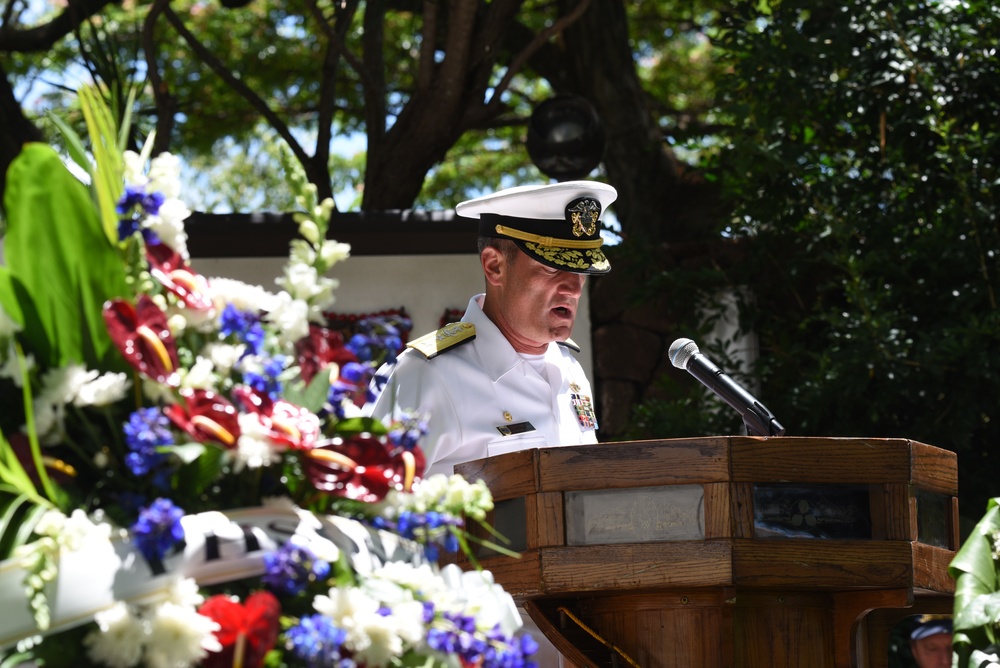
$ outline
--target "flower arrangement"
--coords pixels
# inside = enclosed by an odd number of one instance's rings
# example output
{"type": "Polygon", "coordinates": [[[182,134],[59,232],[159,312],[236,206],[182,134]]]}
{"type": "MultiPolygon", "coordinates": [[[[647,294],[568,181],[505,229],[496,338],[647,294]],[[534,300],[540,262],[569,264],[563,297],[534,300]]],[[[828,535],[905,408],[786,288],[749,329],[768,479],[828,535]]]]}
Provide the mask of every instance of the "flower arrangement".
{"type": "Polygon", "coordinates": [[[323,324],[338,285],[326,272],[349,255],[349,247],[326,239],[332,202],[316,202],[315,192],[288,160],[285,167],[300,199],[299,230],[277,291],[196,273],[187,253],[177,160],[124,150],[120,133],[96,92],[83,90],[80,100],[88,122],[92,160],[73,133],[65,129],[72,156],[91,176],[89,191],[48,145],[28,144],[7,171],[5,265],[0,267],[0,501],[0,667],[36,661],[48,666],[168,667],[265,666],[533,666],[534,640],[515,634],[519,623],[512,599],[483,572],[436,564],[441,551],[472,553],[464,521],[484,522],[493,502],[486,486],[455,476],[423,477],[422,418],[415,414],[388,426],[362,416],[375,368],[395,355],[408,323],[402,318],[370,318],[348,339],[323,324]]]}

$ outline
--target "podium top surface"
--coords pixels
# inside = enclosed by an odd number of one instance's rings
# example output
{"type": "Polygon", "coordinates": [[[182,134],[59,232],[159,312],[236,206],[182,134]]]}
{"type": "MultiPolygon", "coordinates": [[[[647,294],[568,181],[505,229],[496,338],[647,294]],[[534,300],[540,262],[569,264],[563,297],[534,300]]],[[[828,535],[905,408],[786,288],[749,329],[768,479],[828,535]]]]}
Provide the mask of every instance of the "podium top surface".
{"type": "Polygon", "coordinates": [[[531,493],[710,483],[908,484],[939,494],[957,495],[957,456],[951,451],[904,438],[795,437],[720,436],[606,443],[525,450],[459,464],[454,469],[470,480],[484,479],[496,498],[510,498],[531,493]]]}

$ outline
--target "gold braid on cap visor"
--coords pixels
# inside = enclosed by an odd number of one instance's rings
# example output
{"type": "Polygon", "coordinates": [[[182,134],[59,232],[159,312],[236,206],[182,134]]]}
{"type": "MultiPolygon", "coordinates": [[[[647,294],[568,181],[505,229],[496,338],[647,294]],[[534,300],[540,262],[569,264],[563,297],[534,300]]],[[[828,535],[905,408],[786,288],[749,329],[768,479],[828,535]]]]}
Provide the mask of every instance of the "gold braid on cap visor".
{"type": "Polygon", "coordinates": [[[539,235],[526,232],[498,224],[495,229],[498,234],[518,240],[535,243],[542,246],[575,249],[595,249],[601,247],[603,243],[603,238],[591,240],[572,240],[539,235]]]}

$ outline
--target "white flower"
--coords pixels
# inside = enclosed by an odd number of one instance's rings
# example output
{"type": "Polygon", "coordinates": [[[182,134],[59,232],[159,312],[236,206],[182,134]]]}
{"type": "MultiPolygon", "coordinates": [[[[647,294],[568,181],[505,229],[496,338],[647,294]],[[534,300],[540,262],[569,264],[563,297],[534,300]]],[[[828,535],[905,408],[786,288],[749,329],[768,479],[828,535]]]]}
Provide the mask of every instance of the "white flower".
{"type": "Polygon", "coordinates": [[[303,263],[292,263],[285,267],[285,276],[278,279],[277,283],[285,288],[294,298],[308,300],[316,293],[318,275],[316,270],[313,266],[303,263]]]}
{"type": "Polygon", "coordinates": [[[253,469],[267,466],[278,461],[284,448],[270,438],[267,427],[262,424],[256,413],[241,413],[238,418],[241,434],[237,442],[234,466],[240,472],[244,467],[253,469]]]}
{"type": "Polygon", "coordinates": [[[314,598],[313,605],[316,611],[329,617],[339,626],[352,619],[357,618],[365,614],[371,614],[378,611],[378,602],[371,598],[361,590],[355,587],[337,587],[330,590],[329,595],[318,595],[314,598]]]}
{"type": "Polygon", "coordinates": [[[158,215],[148,215],[142,221],[142,226],[152,231],[159,237],[160,241],[177,252],[185,260],[189,260],[189,255],[187,247],[187,235],[184,228],[183,221],[191,212],[181,200],[175,199],[166,199],[159,209],[158,215]]]}
{"type": "Polygon", "coordinates": [[[323,263],[328,267],[332,266],[338,262],[345,260],[350,256],[350,244],[333,241],[324,241],[320,253],[323,263]]]}
{"type": "Polygon", "coordinates": [[[210,287],[209,292],[213,299],[217,312],[220,316],[226,305],[231,303],[234,307],[242,311],[256,312],[260,310],[270,310],[272,304],[275,300],[275,295],[258,285],[251,285],[237,280],[219,277],[213,277],[208,280],[210,287]]]}
{"type": "Polygon", "coordinates": [[[218,378],[214,371],[214,366],[211,360],[198,356],[194,364],[188,369],[182,372],[180,386],[183,388],[200,389],[215,389],[218,378]]]}
{"type": "Polygon", "coordinates": [[[96,370],[88,370],[83,365],[75,364],[70,364],[62,367],[55,367],[46,372],[42,379],[42,388],[38,400],[59,404],[65,404],[72,403],[77,396],[81,387],[97,378],[99,374],[96,370]]]}
{"type": "Polygon", "coordinates": [[[398,619],[393,615],[384,616],[378,613],[362,615],[352,620],[344,644],[354,652],[356,661],[371,668],[385,668],[393,658],[401,656],[404,650],[404,644],[399,629],[398,619]]]}
{"type": "Polygon", "coordinates": [[[213,633],[221,628],[214,620],[199,614],[192,608],[169,602],[165,602],[157,607],[149,620],[149,629],[146,652],[146,665],[152,668],[175,668],[192,666],[206,657],[209,651],[221,651],[222,647],[213,633]]]}
{"type": "Polygon", "coordinates": [[[132,384],[126,373],[115,373],[109,372],[87,382],[80,386],[74,399],[74,406],[105,406],[116,402],[124,398],[132,384]]]}
{"type": "Polygon", "coordinates": [[[172,584],[167,596],[168,601],[187,608],[194,608],[204,602],[204,598],[196,581],[191,578],[177,578],[172,584]]]}
{"type": "Polygon", "coordinates": [[[109,540],[111,533],[111,526],[105,522],[94,523],[84,510],[78,508],[73,511],[69,517],[65,518],[58,534],[54,534],[62,548],[72,551],[79,550],[84,541],[96,539],[109,540]]]}
{"type": "Polygon", "coordinates": [[[124,158],[124,177],[126,186],[137,187],[143,187],[148,183],[148,179],[145,174],[143,161],[141,156],[133,151],[125,151],[123,156],[124,158]]]}
{"type": "Polygon", "coordinates": [[[84,639],[88,657],[96,663],[103,664],[112,668],[129,668],[138,664],[141,659],[146,632],[145,626],[142,620],[132,615],[124,603],[118,602],[115,606],[94,616],[100,630],[91,632],[84,639]]]}
{"type": "Polygon", "coordinates": [[[232,370],[243,355],[246,348],[244,344],[235,345],[214,342],[206,345],[202,351],[202,355],[208,358],[217,370],[219,374],[226,375],[232,370]]]}
{"type": "Polygon", "coordinates": [[[180,180],[181,166],[179,158],[168,152],[164,152],[151,159],[148,175],[149,181],[147,192],[161,192],[166,199],[175,199],[180,197],[181,191],[181,184],[180,180]]]}
{"type": "Polygon", "coordinates": [[[274,325],[279,335],[279,339],[286,343],[292,343],[308,335],[309,329],[308,315],[309,307],[307,303],[300,299],[294,299],[289,293],[282,291],[278,295],[269,313],[265,316],[266,320],[274,325]]]}

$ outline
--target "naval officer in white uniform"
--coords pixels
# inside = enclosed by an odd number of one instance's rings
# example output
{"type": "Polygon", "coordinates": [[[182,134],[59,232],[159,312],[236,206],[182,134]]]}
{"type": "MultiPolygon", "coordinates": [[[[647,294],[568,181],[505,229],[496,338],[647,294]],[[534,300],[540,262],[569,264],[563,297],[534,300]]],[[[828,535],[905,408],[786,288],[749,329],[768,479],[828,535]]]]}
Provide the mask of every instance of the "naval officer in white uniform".
{"type": "MultiPolygon", "coordinates": [[[[419,443],[426,457],[425,475],[453,473],[454,464],[523,449],[596,443],[597,424],[591,386],[574,354],[579,351],[570,337],[587,275],[607,273],[611,267],[603,252],[600,216],[618,196],[614,188],[598,182],[576,181],[547,185],[516,187],[458,204],[456,214],[479,220],[479,247],[486,291],[471,298],[463,319],[411,342],[393,367],[379,371],[379,376],[389,376],[370,414],[386,421],[403,411],[415,410],[427,417],[429,430],[419,443]]],[[[522,609],[524,628],[539,644],[539,652],[533,658],[541,668],[569,665],[522,609]]]]}
{"type": "Polygon", "coordinates": [[[575,355],[580,349],[569,340],[587,275],[608,273],[610,265],[601,248],[600,215],[617,198],[615,188],[599,182],[575,181],[548,185],[516,187],[458,204],[456,214],[479,220],[479,246],[486,291],[471,298],[463,319],[411,342],[393,367],[380,370],[379,375],[390,374],[371,412],[374,417],[390,419],[404,410],[415,410],[428,417],[429,431],[420,443],[427,460],[426,476],[436,473],[452,474],[454,464],[524,449],[597,443],[592,387],[575,355]]]}

